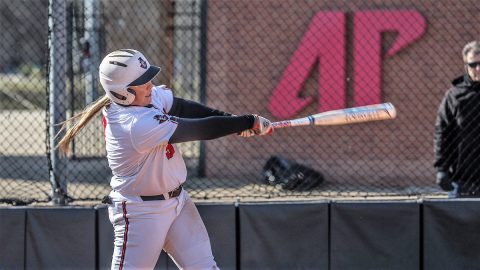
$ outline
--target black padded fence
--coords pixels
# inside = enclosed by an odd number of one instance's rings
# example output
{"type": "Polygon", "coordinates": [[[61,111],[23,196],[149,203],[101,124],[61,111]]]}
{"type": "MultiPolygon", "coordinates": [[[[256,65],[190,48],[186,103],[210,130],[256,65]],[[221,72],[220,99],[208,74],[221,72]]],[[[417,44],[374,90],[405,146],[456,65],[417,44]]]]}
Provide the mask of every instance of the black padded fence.
{"type": "Polygon", "coordinates": [[[259,114],[273,121],[297,118],[332,110],[390,102],[396,107],[397,117],[393,120],[344,125],[279,128],[270,136],[245,138],[233,135],[210,141],[184,143],[180,145],[189,173],[186,187],[194,199],[338,198],[361,197],[447,196],[436,185],[433,164],[433,132],[438,107],[452,79],[465,73],[461,51],[467,42],[480,38],[477,29],[479,7],[472,1],[322,1],[201,1],[148,1],[42,0],[6,1],[0,0],[1,17],[0,108],[0,200],[9,203],[46,202],[60,198],[69,201],[99,200],[110,191],[109,182],[111,175],[106,158],[101,117],[94,119],[75,139],[66,158],[60,157],[54,146],[60,122],[80,112],[86,106],[104,95],[98,80],[98,64],[108,52],[121,48],[131,48],[141,50],[151,63],[163,68],[153,83],[171,88],[176,96],[200,102],[208,106],[235,114],[259,114]]]}

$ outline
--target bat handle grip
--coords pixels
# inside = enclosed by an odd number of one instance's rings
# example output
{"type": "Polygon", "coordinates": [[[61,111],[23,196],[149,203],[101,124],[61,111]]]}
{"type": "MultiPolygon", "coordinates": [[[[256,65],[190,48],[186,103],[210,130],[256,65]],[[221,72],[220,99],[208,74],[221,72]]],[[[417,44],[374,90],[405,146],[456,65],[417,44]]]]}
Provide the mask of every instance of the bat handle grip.
{"type": "Polygon", "coordinates": [[[277,122],[272,122],[272,127],[275,128],[282,128],[291,126],[291,121],[279,121],[277,122]]]}

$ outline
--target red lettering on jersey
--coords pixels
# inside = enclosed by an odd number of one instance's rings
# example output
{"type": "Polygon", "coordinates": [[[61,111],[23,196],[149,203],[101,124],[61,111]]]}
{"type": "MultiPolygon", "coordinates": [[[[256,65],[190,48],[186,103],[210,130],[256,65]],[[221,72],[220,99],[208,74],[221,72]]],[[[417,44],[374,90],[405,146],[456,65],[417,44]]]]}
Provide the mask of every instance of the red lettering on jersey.
{"type": "Polygon", "coordinates": [[[173,145],[169,144],[166,147],[166,151],[165,151],[167,159],[171,159],[173,156],[175,152],[173,145]]]}
{"type": "Polygon", "coordinates": [[[102,119],[104,131],[104,138],[106,141],[106,128],[107,122],[105,117],[103,116],[102,115],[102,119]]]}

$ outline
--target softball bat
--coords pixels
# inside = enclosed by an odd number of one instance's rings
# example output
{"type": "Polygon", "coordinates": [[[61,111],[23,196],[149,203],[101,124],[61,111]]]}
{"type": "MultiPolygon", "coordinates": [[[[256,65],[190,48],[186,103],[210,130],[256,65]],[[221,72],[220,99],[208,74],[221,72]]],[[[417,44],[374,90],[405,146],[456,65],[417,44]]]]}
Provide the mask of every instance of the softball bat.
{"type": "Polygon", "coordinates": [[[297,126],[320,126],[341,125],[375,121],[395,119],[396,115],[396,109],[392,103],[382,103],[378,104],[342,109],[328,111],[312,115],[306,117],[288,120],[273,122],[272,125],[275,129],[297,126]]]}

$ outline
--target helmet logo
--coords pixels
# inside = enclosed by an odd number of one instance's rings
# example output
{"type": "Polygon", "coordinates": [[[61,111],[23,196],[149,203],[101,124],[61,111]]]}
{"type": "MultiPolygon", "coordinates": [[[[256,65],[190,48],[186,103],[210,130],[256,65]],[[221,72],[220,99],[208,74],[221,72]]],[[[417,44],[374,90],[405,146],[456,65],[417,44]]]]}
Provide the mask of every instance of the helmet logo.
{"type": "Polygon", "coordinates": [[[144,69],[147,69],[147,64],[145,60],[143,60],[140,56],[138,59],[140,63],[140,67],[144,69]]]}

